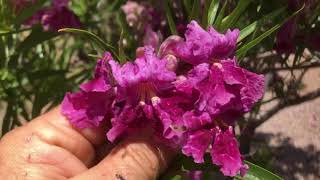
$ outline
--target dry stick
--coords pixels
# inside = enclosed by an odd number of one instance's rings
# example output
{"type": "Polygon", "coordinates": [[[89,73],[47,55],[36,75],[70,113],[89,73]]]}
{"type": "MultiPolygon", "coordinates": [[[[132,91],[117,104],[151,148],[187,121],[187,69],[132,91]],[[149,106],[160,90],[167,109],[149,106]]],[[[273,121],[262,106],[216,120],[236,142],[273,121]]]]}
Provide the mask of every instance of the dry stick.
{"type": "Polygon", "coordinates": [[[295,99],[291,101],[290,100],[286,101],[281,101],[266,113],[260,118],[256,121],[252,122],[252,126],[254,129],[261,125],[262,124],[274,115],[279,111],[284,108],[302,103],[307,101],[312,100],[318,97],[320,97],[320,88],[316,90],[305,95],[298,97],[295,99]]]}

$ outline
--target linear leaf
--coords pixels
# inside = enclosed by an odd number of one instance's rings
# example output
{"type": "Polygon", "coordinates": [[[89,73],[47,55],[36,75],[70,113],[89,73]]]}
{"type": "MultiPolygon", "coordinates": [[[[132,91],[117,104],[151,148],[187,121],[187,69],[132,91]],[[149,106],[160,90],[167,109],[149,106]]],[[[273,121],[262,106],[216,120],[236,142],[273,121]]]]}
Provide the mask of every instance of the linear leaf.
{"type": "Polygon", "coordinates": [[[183,4],[184,6],[188,16],[190,15],[192,7],[191,4],[190,0],[183,0],[183,4]]]}
{"type": "Polygon", "coordinates": [[[285,20],[277,24],[270,29],[259,36],[253,40],[249,42],[236,51],[236,56],[238,57],[242,57],[247,51],[255,46],[278,29],[286,22],[291,18],[300,12],[304,7],[303,5],[303,7],[294,13],[289,17],[285,19],[285,20]]]}
{"type": "Polygon", "coordinates": [[[281,14],[281,13],[285,11],[286,7],[283,7],[276,10],[275,10],[268,14],[264,16],[260,19],[256,21],[255,21],[243,29],[241,30],[240,35],[238,39],[238,43],[239,42],[241,41],[252,33],[254,32],[258,25],[260,25],[266,21],[266,20],[270,20],[276,17],[281,14]]]}
{"type": "Polygon", "coordinates": [[[251,0],[240,0],[236,7],[227,17],[223,19],[221,29],[223,31],[233,26],[245,10],[251,2],[251,0]]]}
{"type": "Polygon", "coordinates": [[[197,20],[199,19],[200,5],[200,1],[198,0],[194,0],[191,13],[189,17],[190,22],[192,20],[197,20]]]}
{"type": "Polygon", "coordinates": [[[213,24],[214,22],[218,11],[219,5],[219,0],[212,0],[208,10],[208,26],[214,25],[213,24]]]}
{"type": "Polygon", "coordinates": [[[114,56],[118,57],[115,48],[113,46],[103,41],[101,38],[94,34],[88,31],[80,29],[72,28],[62,28],[64,29],[59,29],[58,32],[67,32],[77,34],[87,38],[92,41],[100,48],[105,51],[110,51],[114,56]]]}
{"type": "Polygon", "coordinates": [[[125,4],[123,3],[127,1],[125,0],[114,0],[113,3],[108,6],[107,11],[114,11],[118,10],[121,6],[123,4],[125,4]]]}
{"type": "Polygon", "coordinates": [[[165,11],[169,26],[170,30],[173,35],[177,35],[178,33],[176,29],[176,27],[172,14],[171,8],[169,4],[169,1],[167,0],[165,0],[165,11]]]}
{"type": "Polygon", "coordinates": [[[249,170],[246,175],[247,176],[241,177],[238,176],[234,179],[243,180],[282,180],[284,179],[275,174],[257,165],[247,161],[244,162],[249,165],[249,170]]]}
{"type": "Polygon", "coordinates": [[[125,54],[123,45],[124,33],[123,28],[121,31],[120,38],[118,43],[119,43],[118,47],[119,61],[121,63],[125,63],[126,59],[126,55],[125,54]]]}
{"type": "Polygon", "coordinates": [[[220,28],[223,18],[225,11],[225,9],[227,5],[228,1],[225,1],[219,13],[215,22],[214,23],[214,27],[216,27],[219,31],[220,29],[220,28]]]}

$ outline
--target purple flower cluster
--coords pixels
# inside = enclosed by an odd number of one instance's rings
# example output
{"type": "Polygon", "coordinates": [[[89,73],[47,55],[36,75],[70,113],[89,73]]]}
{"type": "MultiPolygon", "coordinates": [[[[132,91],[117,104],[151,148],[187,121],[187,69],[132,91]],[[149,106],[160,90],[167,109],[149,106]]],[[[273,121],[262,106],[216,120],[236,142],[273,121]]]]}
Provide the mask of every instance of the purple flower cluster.
{"type": "Polygon", "coordinates": [[[107,130],[106,135],[109,141],[114,142],[133,134],[140,132],[144,129],[148,129],[156,140],[175,148],[179,148],[185,156],[191,156],[196,163],[204,163],[204,153],[211,153],[212,162],[220,167],[223,174],[227,176],[244,175],[248,167],[243,163],[233,128],[236,120],[242,115],[250,110],[254,104],[261,98],[264,92],[264,77],[248,71],[238,66],[234,56],[234,52],[239,34],[238,30],[229,30],[224,34],[220,34],[211,27],[207,32],[199,26],[197,22],[193,21],[186,28],[185,39],[177,36],[170,37],[163,42],[157,55],[151,45],[139,49],[135,60],[121,65],[107,53],[99,60],[95,70],[94,78],[80,86],[80,91],[75,93],[67,93],[62,103],[62,112],[74,126],[79,128],[96,127],[106,124],[111,124],[111,128],[107,130]]]}
{"type": "MultiPolygon", "coordinates": [[[[71,27],[78,28],[82,25],[81,24],[78,18],[68,7],[69,0],[53,0],[51,7],[42,9],[37,12],[30,18],[25,22],[24,21],[24,25],[31,26],[35,24],[41,23],[45,31],[56,31],[62,28],[71,27]]],[[[34,4],[37,0],[33,0],[29,3],[34,4]]],[[[19,4],[19,7],[22,6],[23,2],[22,4],[19,4]]],[[[20,2],[15,2],[18,3],[20,2]]],[[[26,4],[25,2],[24,5],[26,4]]]]}
{"type": "Polygon", "coordinates": [[[143,42],[144,47],[145,46],[149,45],[155,48],[157,48],[161,37],[159,37],[159,33],[157,32],[160,28],[161,16],[151,5],[145,2],[139,2],[128,0],[121,8],[124,13],[125,14],[128,25],[134,29],[136,36],[135,35],[136,40],[143,42]],[[139,38],[143,36],[143,37],[144,38],[140,39],[139,38]]]}
{"type": "Polygon", "coordinates": [[[36,0],[11,0],[11,4],[13,5],[15,13],[19,14],[24,8],[30,4],[32,4],[36,3],[36,0]]]}
{"type": "Polygon", "coordinates": [[[316,0],[288,0],[288,9],[293,12],[299,10],[304,4],[304,9],[300,13],[293,17],[284,24],[279,30],[276,37],[276,41],[274,49],[276,50],[278,54],[286,54],[295,53],[298,44],[306,44],[309,49],[313,50],[320,51],[320,47],[318,41],[320,37],[319,33],[319,29],[317,29],[313,32],[302,32],[301,25],[306,26],[310,26],[309,24],[305,24],[314,13],[316,5],[316,0]]]}

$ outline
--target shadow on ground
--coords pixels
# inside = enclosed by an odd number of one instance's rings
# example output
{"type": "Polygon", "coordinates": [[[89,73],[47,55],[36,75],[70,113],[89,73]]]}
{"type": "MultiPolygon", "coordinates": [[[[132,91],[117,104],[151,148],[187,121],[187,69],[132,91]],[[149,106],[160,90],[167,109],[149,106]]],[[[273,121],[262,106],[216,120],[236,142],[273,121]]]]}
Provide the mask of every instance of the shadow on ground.
{"type": "Polygon", "coordinates": [[[311,180],[316,179],[320,179],[320,151],[318,150],[312,145],[302,148],[298,148],[293,144],[293,140],[291,138],[285,137],[280,133],[276,134],[266,133],[258,133],[255,139],[261,142],[265,142],[268,146],[268,147],[272,154],[271,165],[274,172],[281,176],[285,179],[295,180],[306,179],[311,180]],[[278,142],[272,143],[277,145],[271,145],[271,140],[275,140],[278,142]]]}

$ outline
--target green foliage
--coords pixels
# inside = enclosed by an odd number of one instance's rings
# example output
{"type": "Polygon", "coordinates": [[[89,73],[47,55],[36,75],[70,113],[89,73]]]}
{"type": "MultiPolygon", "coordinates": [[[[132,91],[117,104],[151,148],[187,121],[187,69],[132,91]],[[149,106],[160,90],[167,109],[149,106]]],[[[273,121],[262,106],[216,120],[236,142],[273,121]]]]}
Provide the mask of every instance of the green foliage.
{"type": "Polygon", "coordinates": [[[259,166],[254,164],[247,161],[244,162],[248,165],[249,165],[249,170],[245,177],[237,177],[234,179],[245,180],[282,180],[284,179],[280,177],[265,169],[259,166]]]}
{"type": "Polygon", "coordinates": [[[274,20],[276,16],[277,17],[282,13],[284,12],[286,8],[282,7],[282,8],[277,9],[268,14],[264,16],[260,19],[255,21],[241,30],[240,35],[238,39],[238,42],[240,42],[254,32],[255,32],[258,27],[264,25],[264,23],[268,20],[274,20]]]}
{"type": "Polygon", "coordinates": [[[219,6],[220,1],[218,0],[212,0],[210,4],[208,12],[208,16],[207,21],[208,21],[207,26],[212,26],[215,21],[219,6]]]}
{"type": "Polygon", "coordinates": [[[172,7],[171,9],[170,4],[168,0],[165,0],[165,5],[164,3],[165,11],[165,12],[169,26],[170,30],[173,35],[177,35],[178,33],[176,27],[176,25],[173,18],[172,7]]]}
{"type": "MultiPolygon", "coordinates": [[[[239,57],[243,57],[247,51],[251,49],[258,44],[264,39],[269,36],[274,32],[277,30],[286,22],[291,18],[300,12],[304,7],[304,6],[294,13],[289,17],[278,23],[277,23],[271,28],[267,31],[262,34],[256,38],[242,46],[241,48],[236,51],[236,55],[239,57]]],[[[276,13],[279,13],[277,10],[276,13]]],[[[251,26],[250,24],[249,26],[251,26]]]]}
{"type": "Polygon", "coordinates": [[[237,5],[231,13],[223,19],[220,29],[223,31],[224,31],[229,28],[233,27],[236,22],[240,17],[249,5],[251,2],[251,0],[240,0],[237,5]]]}
{"type": "Polygon", "coordinates": [[[59,32],[67,32],[77,34],[82,36],[93,42],[101,51],[109,51],[116,57],[118,57],[117,52],[116,54],[115,48],[111,45],[102,40],[101,38],[94,34],[88,31],[79,29],[71,28],[63,28],[65,29],[60,29],[59,32]]]}
{"type": "MultiPolygon", "coordinates": [[[[35,4],[26,8],[19,12],[6,0],[0,0],[0,99],[7,104],[1,129],[3,134],[31,120],[37,116],[60,103],[66,91],[77,90],[78,85],[90,78],[96,61],[106,51],[111,52],[114,57],[122,63],[135,57],[136,48],[143,45],[144,32],[139,32],[140,25],[134,26],[129,26],[125,15],[120,8],[127,0],[71,0],[70,5],[71,10],[78,16],[82,23],[82,29],[67,28],[61,29],[57,32],[44,31],[40,24],[29,27],[22,24],[40,9],[51,4],[51,0],[40,0],[35,4]]],[[[309,48],[311,54],[316,60],[304,59],[303,53],[306,46],[305,42],[297,43],[293,60],[289,60],[288,55],[277,55],[272,51],[276,39],[275,35],[281,26],[291,18],[296,18],[306,13],[304,6],[294,13],[287,8],[286,4],[277,1],[229,0],[206,0],[203,5],[199,0],[158,1],[154,0],[145,0],[157,10],[160,21],[157,33],[161,33],[160,42],[171,35],[181,35],[177,25],[185,25],[191,20],[201,21],[201,25],[205,28],[212,26],[223,33],[228,29],[238,28],[241,30],[236,54],[240,60],[239,64],[253,71],[268,74],[279,79],[275,83],[267,87],[273,96],[270,100],[259,103],[249,115],[243,118],[238,125],[241,130],[252,122],[256,124],[263,123],[269,116],[261,116],[260,110],[262,105],[277,100],[282,104],[294,104],[295,100],[300,98],[297,87],[301,87],[303,76],[296,76],[292,70],[302,68],[303,72],[309,70],[304,66],[319,65],[319,52],[309,48]],[[291,72],[289,80],[279,78],[278,70],[287,70],[291,72]],[[262,53],[268,53],[274,55],[270,58],[259,58],[262,53]]],[[[171,170],[161,179],[184,179],[187,171],[200,170],[204,172],[203,179],[221,178],[218,167],[212,165],[210,157],[206,156],[205,164],[195,164],[192,159],[178,156],[172,165],[171,170]]],[[[305,35],[319,31],[320,23],[319,15],[320,3],[311,8],[305,22],[300,22],[296,30],[305,35]]],[[[246,162],[251,168],[245,177],[236,177],[236,179],[281,179],[281,178],[254,164],[246,162]]],[[[149,16],[142,19],[147,20],[149,16]]]]}
{"type": "MultiPolygon", "coordinates": [[[[205,162],[202,164],[198,164],[194,163],[193,159],[182,155],[178,155],[170,166],[168,171],[160,178],[164,180],[167,179],[190,179],[189,175],[188,177],[188,172],[201,171],[201,179],[203,180],[218,179],[224,179],[223,175],[219,172],[219,168],[216,166],[212,165],[210,156],[208,155],[205,156],[205,162]]],[[[282,180],[282,178],[263,168],[251,162],[247,161],[244,162],[249,166],[249,169],[247,173],[244,177],[238,176],[237,176],[233,179],[237,180],[282,180]]]]}
{"type": "Polygon", "coordinates": [[[193,3],[190,15],[189,16],[189,21],[193,20],[197,20],[198,22],[199,18],[200,6],[201,6],[200,1],[194,0],[193,3]]]}

